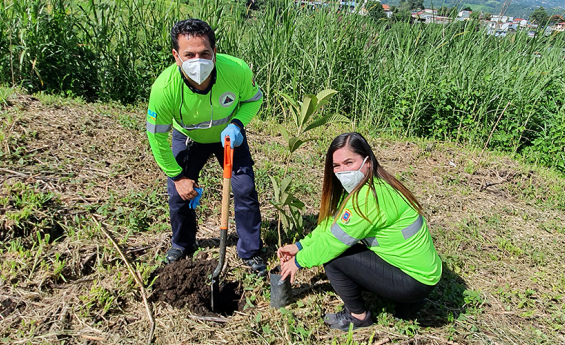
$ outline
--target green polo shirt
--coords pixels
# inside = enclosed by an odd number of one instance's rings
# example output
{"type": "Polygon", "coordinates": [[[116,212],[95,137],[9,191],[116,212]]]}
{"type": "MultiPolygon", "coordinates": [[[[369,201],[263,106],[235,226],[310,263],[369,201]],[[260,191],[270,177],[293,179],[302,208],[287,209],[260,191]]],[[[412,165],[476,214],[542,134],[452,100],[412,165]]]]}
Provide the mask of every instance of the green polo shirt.
{"type": "Polygon", "coordinates": [[[257,113],[261,104],[263,95],[253,78],[252,72],[248,66],[243,60],[224,54],[216,54],[216,81],[211,90],[205,95],[192,92],[185,84],[181,76],[178,66],[174,64],[161,73],[152,86],[149,103],[146,126],[149,142],[156,161],[162,170],[170,177],[175,177],[182,173],[182,169],[177,163],[168,142],[169,133],[173,127],[189,137],[197,143],[213,143],[220,142],[220,135],[227,125],[234,120],[238,120],[246,126],[257,113]],[[193,129],[196,126],[208,129],[193,129]],[[207,128],[211,121],[213,126],[207,128]]]}

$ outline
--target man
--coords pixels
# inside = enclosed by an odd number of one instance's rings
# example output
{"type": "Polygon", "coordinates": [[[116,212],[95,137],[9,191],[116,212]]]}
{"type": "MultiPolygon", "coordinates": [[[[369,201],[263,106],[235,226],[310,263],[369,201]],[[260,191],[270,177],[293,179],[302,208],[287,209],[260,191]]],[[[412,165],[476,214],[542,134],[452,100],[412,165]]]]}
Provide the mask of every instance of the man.
{"type": "Polygon", "coordinates": [[[266,275],[266,265],[258,254],[262,246],[260,235],[261,219],[257,194],[254,182],[253,164],[244,128],[258,112],[262,99],[262,92],[255,83],[250,68],[242,59],[216,53],[215,34],[208,24],[198,19],[188,19],[176,23],[171,31],[172,51],[176,64],[163,71],[152,86],[147,121],[147,134],[156,162],[168,177],[168,186],[170,217],[172,229],[172,244],[166,255],[166,262],[171,263],[193,252],[195,247],[197,226],[193,198],[200,198],[197,188],[199,174],[212,152],[223,165],[223,148],[225,137],[229,137],[234,151],[232,186],[234,201],[236,228],[239,238],[237,245],[238,256],[258,275],[266,275]],[[172,152],[168,142],[168,132],[173,129],[172,152]]]}

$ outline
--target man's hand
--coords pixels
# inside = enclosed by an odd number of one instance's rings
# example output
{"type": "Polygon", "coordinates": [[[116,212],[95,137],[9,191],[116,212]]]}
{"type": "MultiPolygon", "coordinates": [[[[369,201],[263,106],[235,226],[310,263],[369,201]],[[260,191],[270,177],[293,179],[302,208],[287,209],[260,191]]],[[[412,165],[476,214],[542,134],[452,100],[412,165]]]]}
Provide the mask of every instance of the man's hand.
{"type": "Polygon", "coordinates": [[[292,284],[294,281],[295,275],[296,273],[299,269],[296,265],[294,260],[289,260],[287,261],[281,265],[281,280],[285,280],[287,276],[291,275],[290,276],[290,283],[292,284]]]}
{"type": "Polygon", "coordinates": [[[241,145],[243,141],[243,136],[241,132],[241,130],[236,124],[230,123],[221,133],[221,141],[223,148],[225,145],[225,137],[228,136],[230,137],[230,145],[232,149],[241,145]]]}
{"type": "Polygon", "coordinates": [[[284,263],[294,258],[296,254],[297,254],[299,250],[296,244],[292,244],[281,247],[277,251],[277,255],[281,263],[281,267],[282,267],[284,263]]]}
{"type": "Polygon", "coordinates": [[[193,188],[197,187],[194,180],[186,178],[187,177],[183,177],[178,180],[174,181],[177,192],[183,200],[190,200],[194,198],[198,195],[197,191],[193,188]]]}

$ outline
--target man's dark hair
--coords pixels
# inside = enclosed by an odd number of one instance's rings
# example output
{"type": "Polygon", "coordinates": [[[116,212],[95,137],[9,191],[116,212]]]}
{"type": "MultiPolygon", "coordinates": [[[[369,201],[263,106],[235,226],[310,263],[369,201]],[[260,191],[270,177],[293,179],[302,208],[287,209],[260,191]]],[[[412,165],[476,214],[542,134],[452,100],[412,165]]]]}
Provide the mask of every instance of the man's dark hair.
{"type": "Polygon", "coordinates": [[[211,48],[214,49],[215,47],[215,35],[213,31],[209,25],[205,22],[201,20],[193,18],[183,20],[176,23],[173,27],[171,31],[171,36],[173,48],[178,51],[179,47],[178,43],[178,39],[180,35],[184,35],[196,37],[206,36],[210,43],[211,48]]]}

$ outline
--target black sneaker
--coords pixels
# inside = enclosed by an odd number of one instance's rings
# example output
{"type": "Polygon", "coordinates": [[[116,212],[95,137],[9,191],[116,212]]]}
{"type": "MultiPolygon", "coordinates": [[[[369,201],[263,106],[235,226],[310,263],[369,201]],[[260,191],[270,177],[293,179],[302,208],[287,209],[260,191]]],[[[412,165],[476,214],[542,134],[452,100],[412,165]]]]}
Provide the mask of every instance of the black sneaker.
{"type": "Polygon", "coordinates": [[[324,323],[328,324],[326,325],[331,325],[342,319],[344,317],[340,314],[348,313],[346,314],[350,314],[350,312],[348,308],[346,307],[344,307],[344,309],[337,313],[329,313],[324,315],[323,318],[324,323]]]}
{"type": "Polygon", "coordinates": [[[262,258],[259,256],[254,256],[254,257],[247,259],[243,259],[244,264],[249,267],[252,273],[256,273],[257,275],[262,277],[266,275],[267,271],[267,266],[264,262],[262,258]]]}
{"type": "Polygon", "coordinates": [[[178,260],[183,258],[187,255],[187,251],[181,248],[176,247],[172,247],[167,251],[165,259],[165,263],[168,264],[178,261],[178,260]]]}
{"type": "Polygon", "coordinates": [[[349,331],[350,324],[354,324],[352,328],[354,330],[358,328],[367,327],[371,326],[373,324],[371,314],[368,310],[366,313],[366,316],[364,320],[360,320],[352,316],[350,312],[346,307],[343,310],[337,313],[331,314],[326,314],[323,319],[325,323],[329,325],[333,329],[338,329],[344,331],[349,331]]]}

